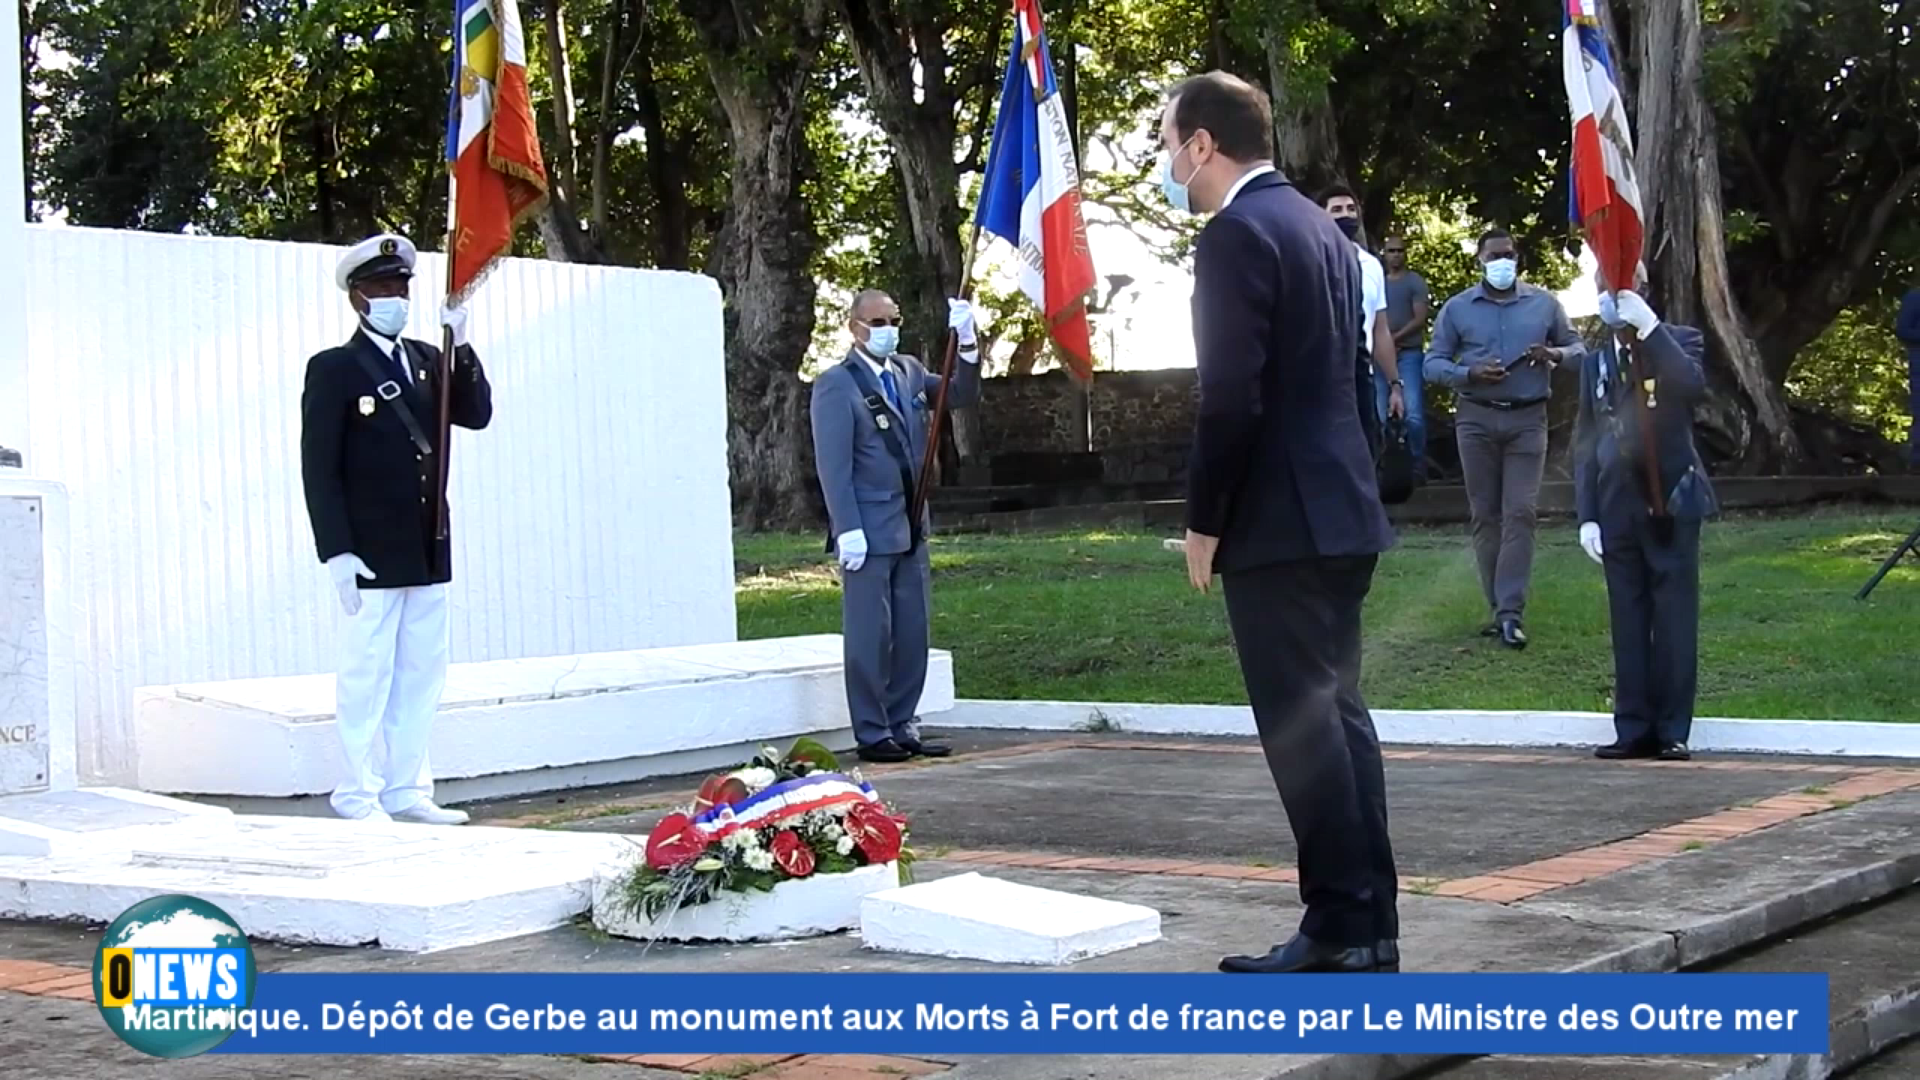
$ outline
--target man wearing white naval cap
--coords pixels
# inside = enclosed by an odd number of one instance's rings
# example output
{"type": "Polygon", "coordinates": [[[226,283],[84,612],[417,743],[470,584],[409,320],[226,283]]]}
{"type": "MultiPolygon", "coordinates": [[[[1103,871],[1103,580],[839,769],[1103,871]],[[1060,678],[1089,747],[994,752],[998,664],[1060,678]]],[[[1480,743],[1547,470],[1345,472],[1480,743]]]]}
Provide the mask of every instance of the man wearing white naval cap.
{"type": "Polygon", "coordinates": [[[486,428],[492,416],[491,387],[475,352],[466,342],[465,311],[455,308],[442,313],[456,346],[448,387],[439,387],[441,350],[426,342],[402,338],[416,250],[406,238],[385,233],[357,244],[338,261],[335,279],[360,319],[349,342],[316,354],[308,363],[302,402],[302,465],[305,496],[319,559],[326,567],[345,614],[337,679],[336,723],[347,771],[330,799],[336,813],[347,818],[455,825],[467,822],[467,814],[435,805],[427,755],[432,721],[444,687],[450,649],[446,583],[451,579],[451,540],[431,534],[439,480],[438,395],[449,392],[451,423],[474,430],[486,428]]]}

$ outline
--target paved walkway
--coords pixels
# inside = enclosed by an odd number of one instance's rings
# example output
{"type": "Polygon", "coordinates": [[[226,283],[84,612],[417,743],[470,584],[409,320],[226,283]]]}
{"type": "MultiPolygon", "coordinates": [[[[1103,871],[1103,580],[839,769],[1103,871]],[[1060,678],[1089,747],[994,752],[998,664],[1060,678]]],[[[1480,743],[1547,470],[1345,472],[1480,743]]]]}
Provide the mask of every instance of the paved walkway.
{"type": "MultiPolygon", "coordinates": [[[[1920,768],[1896,762],[1712,757],[1685,763],[1605,763],[1575,752],[1392,748],[1387,753],[1391,824],[1403,872],[1404,961],[1408,971],[1670,970],[1711,958],[1830,911],[1920,879],[1920,768]]],[[[1064,737],[962,731],[953,759],[863,770],[910,819],[922,880],[973,870],[1035,884],[1149,904],[1163,913],[1164,941],[1073,966],[1076,971],[1212,971],[1223,952],[1259,951],[1287,935],[1298,916],[1290,838],[1262,758],[1252,740],[1147,738],[1107,732],[1064,737]]],[[[1326,1059],[1225,1056],[1173,1066],[1168,1058],[976,1058],[931,1060],[824,1055],[745,1059],[722,1055],[531,1059],[467,1058],[359,1059],[352,1069],[366,1078],[504,1076],[668,1080],[752,1075],[757,1080],[849,1080],[938,1074],[951,1080],[1059,1080],[1066,1077],[1238,1080],[1312,1074],[1326,1059]]],[[[653,946],[604,936],[585,923],[511,941],[419,957],[366,950],[259,946],[262,968],[278,971],[786,971],[989,970],[989,965],[869,952],[848,935],[770,946],[653,946]]],[[[85,971],[98,929],[12,924],[0,931],[0,1050],[13,1077],[69,1076],[138,1061],[151,1076],[330,1075],[319,1059],[206,1059],[149,1063],[116,1042],[93,1014],[85,971]]],[[[474,807],[479,824],[643,833],[699,779],[678,778],[474,807]]]]}

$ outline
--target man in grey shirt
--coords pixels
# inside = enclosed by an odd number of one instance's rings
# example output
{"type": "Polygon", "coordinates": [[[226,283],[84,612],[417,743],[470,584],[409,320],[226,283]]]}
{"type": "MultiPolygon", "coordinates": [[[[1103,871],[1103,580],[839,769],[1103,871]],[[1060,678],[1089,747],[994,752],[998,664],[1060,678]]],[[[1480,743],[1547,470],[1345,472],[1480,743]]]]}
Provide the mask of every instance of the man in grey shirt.
{"type": "Polygon", "coordinates": [[[1537,500],[1547,448],[1547,408],[1551,371],[1560,364],[1579,364],[1586,352],[1556,297],[1546,290],[1517,281],[1518,250],[1509,232],[1495,228],[1482,236],[1477,249],[1485,280],[1450,298],[1440,312],[1423,369],[1428,381],[1455,389],[1457,442],[1470,506],[1472,540],[1484,593],[1493,619],[1483,632],[1518,650],[1528,643],[1522,623],[1534,551],[1537,500]]]}
{"type": "MultiPolygon", "coordinates": [[[[1404,404],[1406,429],[1416,480],[1423,477],[1426,436],[1422,358],[1430,307],[1429,287],[1421,275],[1407,267],[1407,243],[1404,234],[1389,235],[1381,248],[1385,269],[1386,314],[1397,355],[1404,404]]],[[[1385,371],[1375,370],[1376,409],[1384,425],[1388,417],[1390,392],[1393,388],[1385,371]]]]}

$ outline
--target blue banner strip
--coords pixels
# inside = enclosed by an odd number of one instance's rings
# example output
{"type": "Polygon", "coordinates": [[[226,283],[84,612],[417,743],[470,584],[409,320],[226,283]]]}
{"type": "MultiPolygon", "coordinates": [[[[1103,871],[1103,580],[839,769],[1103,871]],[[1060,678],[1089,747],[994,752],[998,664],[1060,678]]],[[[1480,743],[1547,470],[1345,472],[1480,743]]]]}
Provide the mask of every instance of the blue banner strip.
{"type": "Polygon", "coordinates": [[[1082,1054],[1392,1053],[1397,1054],[1825,1053],[1828,1048],[1828,978],[1824,975],[1644,975],[1406,974],[1390,976],[1268,976],[1022,973],[974,974],[262,974],[252,1007],[217,1053],[332,1054],[600,1054],[679,1053],[1082,1054]]]}

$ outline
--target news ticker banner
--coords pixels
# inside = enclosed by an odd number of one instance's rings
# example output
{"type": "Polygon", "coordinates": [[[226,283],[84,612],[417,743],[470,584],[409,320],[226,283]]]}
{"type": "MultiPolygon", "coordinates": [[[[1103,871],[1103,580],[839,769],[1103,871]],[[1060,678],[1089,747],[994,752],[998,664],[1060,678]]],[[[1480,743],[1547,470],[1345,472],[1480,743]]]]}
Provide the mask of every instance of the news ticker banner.
{"type": "Polygon", "coordinates": [[[1824,975],[1403,974],[1388,976],[1233,976],[1217,974],[893,973],[702,974],[258,973],[244,935],[219,909],[191,897],[159,897],[132,908],[105,932],[95,963],[96,998],[109,1027],[132,1047],[161,1058],[206,1054],[561,1054],[862,1052],[892,1054],[1239,1054],[1243,1053],[1594,1054],[1826,1053],[1828,1046],[1828,978],[1824,975]]]}

